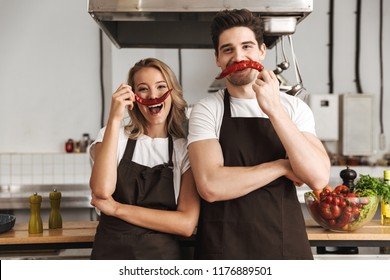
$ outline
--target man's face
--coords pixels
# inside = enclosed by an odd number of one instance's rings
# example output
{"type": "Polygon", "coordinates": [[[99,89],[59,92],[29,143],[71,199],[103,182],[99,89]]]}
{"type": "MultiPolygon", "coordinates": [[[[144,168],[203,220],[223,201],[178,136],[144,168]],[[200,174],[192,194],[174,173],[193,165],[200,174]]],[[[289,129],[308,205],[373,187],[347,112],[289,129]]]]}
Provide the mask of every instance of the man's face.
{"type": "MultiPolygon", "coordinates": [[[[265,55],[265,46],[264,44],[259,47],[254,34],[252,30],[246,27],[233,27],[221,33],[219,39],[218,54],[216,58],[216,63],[222,70],[234,63],[244,60],[260,61],[264,59],[265,55]]],[[[239,86],[248,84],[255,80],[259,71],[248,68],[243,70],[235,72],[226,77],[229,82],[234,85],[239,86]]]]}

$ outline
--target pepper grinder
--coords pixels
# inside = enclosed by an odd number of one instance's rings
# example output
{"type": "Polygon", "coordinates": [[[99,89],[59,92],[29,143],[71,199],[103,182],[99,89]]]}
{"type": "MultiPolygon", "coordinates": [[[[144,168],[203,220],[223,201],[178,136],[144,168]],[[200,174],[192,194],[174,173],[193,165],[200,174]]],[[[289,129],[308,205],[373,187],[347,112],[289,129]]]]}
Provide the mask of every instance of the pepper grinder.
{"type": "Polygon", "coordinates": [[[350,191],[351,193],[355,187],[354,180],[356,179],[357,175],[356,171],[355,171],[351,169],[347,166],[346,169],[341,170],[340,175],[343,181],[343,185],[349,187],[350,191]]]}
{"type": "Polygon", "coordinates": [[[42,233],[43,231],[43,226],[41,217],[40,212],[42,197],[36,193],[35,193],[29,197],[30,207],[30,217],[28,231],[31,234],[42,233]]]}
{"type": "Polygon", "coordinates": [[[62,227],[62,218],[60,210],[61,194],[61,192],[59,192],[55,189],[53,189],[53,190],[49,195],[50,202],[51,206],[51,209],[49,219],[49,229],[63,228],[62,227]]]}
{"type": "MultiPolygon", "coordinates": [[[[352,169],[350,169],[347,165],[346,169],[341,170],[340,175],[343,181],[343,185],[349,187],[349,191],[352,192],[355,187],[354,180],[356,179],[357,175],[356,171],[352,169]]],[[[359,251],[358,247],[339,247],[337,251],[341,254],[357,254],[360,252],[359,251]]]]}

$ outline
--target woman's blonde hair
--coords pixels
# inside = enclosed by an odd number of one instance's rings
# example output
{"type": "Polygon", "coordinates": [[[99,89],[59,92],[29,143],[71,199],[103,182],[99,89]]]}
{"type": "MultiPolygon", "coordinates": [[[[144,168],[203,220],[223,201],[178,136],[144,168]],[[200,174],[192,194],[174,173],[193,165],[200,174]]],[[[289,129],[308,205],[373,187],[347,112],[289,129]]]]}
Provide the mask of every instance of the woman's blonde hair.
{"type": "MultiPolygon", "coordinates": [[[[171,109],[167,117],[167,130],[170,135],[178,138],[182,138],[186,137],[186,132],[185,128],[186,124],[186,116],[185,112],[187,104],[183,97],[182,88],[174,73],[167,64],[155,58],[146,58],[136,63],[130,70],[128,76],[128,83],[134,90],[134,75],[140,70],[146,67],[151,67],[159,70],[162,74],[166,82],[169,89],[173,89],[171,93],[172,102],[171,109]]],[[[130,116],[130,120],[129,124],[125,126],[125,130],[130,139],[135,139],[146,132],[147,124],[146,120],[140,111],[136,103],[133,110],[127,110],[130,116]]]]}

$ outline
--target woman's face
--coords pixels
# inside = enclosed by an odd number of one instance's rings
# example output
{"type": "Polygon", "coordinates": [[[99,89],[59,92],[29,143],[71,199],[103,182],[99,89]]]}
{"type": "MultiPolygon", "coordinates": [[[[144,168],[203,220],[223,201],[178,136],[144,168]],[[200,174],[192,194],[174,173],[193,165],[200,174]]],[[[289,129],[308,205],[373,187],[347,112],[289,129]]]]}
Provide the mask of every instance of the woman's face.
{"type": "MultiPolygon", "coordinates": [[[[151,67],[144,67],[135,74],[134,79],[134,86],[133,90],[135,94],[144,99],[155,99],[160,97],[169,90],[167,83],[164,78],[162,74],[158,69],[151,67]]],[[[138,103],[137,105],[150,126],[149,129],[156,125],[165,125],[167,117],[171,109],[172,99],[170,95],[163,102],[156,105],[149,106],[140,104],[138,103]]]]}

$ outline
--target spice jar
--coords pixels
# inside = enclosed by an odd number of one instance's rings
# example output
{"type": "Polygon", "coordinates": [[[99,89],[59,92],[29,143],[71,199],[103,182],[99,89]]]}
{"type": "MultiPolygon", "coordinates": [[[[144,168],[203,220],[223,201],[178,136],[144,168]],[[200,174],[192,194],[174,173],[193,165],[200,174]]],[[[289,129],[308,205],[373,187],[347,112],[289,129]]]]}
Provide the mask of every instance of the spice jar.
{"type": "Polygon", "coordinates": [[[82,138],[80,142],[80,151],[81,153],[85,153],[86,152],[88,147],[90,143],[90,137],[88,133],[84,133],[82,136],[82,138]]]}
{"type": "Polygon", "coordinates": [[[68,139],[68,140],[65,144],[65,151],[68,153],[72,153],[74,150],[74,141],[72,139],[68,139]]]}
{"type": "Polygon", "coordinates": [[[62,227],[62,218],[60,210],[61,194],[61,192],[58,192],[55,188],[49,195],[50,202],[51,206],[51,209],[49,217],[49,229],[63,228],[62,227]]]}
{"type": "Polygon", "coordinates": [[[43,226],[41,217],[40,212],[42,197],[36,193],[35,193],[29,197],[30,207],[30,215],[28,231],[31,234],[42,233],[43,231],[43,226]]]}

